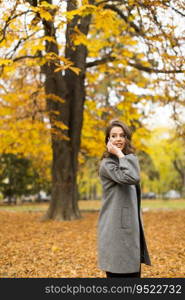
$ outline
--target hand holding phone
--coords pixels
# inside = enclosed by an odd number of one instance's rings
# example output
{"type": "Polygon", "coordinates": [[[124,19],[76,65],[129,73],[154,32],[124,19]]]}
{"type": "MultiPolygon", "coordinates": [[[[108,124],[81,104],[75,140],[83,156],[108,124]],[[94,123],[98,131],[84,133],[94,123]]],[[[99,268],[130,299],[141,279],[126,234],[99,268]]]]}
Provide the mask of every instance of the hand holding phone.
{"type": "Polygon", "coordinates": [[[113,154],[119,157],[124,157],[124,155],[120,148],[119,148],[115,145],[113,145],[112,140],[111,138],[108,138],[107,148],[108,152],[113,154]]]}

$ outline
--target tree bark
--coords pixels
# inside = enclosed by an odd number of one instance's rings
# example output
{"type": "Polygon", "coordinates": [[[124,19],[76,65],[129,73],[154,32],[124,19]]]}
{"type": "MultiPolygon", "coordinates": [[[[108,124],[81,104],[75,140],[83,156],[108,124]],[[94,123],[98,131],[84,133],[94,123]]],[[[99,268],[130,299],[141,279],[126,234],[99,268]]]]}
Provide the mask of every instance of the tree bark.
{"type": "Polygon", "coordinates": [[[185,197],[185,169],[182,161],[181,161],[177,159],[173,161],[173,163],[174,167],[179,174],[180,176],[182,185],[180,186],[182,186],[181,191],[182,197],[185,197]]]}
{"type": "MultiPolygon", "coordinates": [[[[78,155],[80,148],[80,139],[83,121],[83,115],[85,96],[85,70],[87,51],[83,44],[73,49],[72,46],[70,37],[73,32],[75,26],[78,26],[81,31],[86,35],[88,32],[90,20],[90,16],[82,18],[79,23],[79,17],[75,17],[67,26],[66,35],[66,42],[65,57],[71,60],[74,64],[74,66],[81,69],[79,76],[70,70],[67,70],[63,76],[61,72],[54,72],[55,67],[55,62],[46,63],[43,69],[45,76],[45,91],[47,95],[53,94],[60,97],[66,101],[64,103],[53,101],[52,97],[47,97],[47,108],[49,113],[51,126],[54,131],[51,136],[53,157],[52,160],[52,197],[49,208],[45,215],[42,219],[69,220],[75,219],[81,217],[77,201],[78,194],[77,185],[78,155]],[[55,120],[62,122],[69,128],[62,132],[60,128],[56,128],[55,120]],[[68,139],[66,140],[61,139],[55,132],[62,133],[66,135],[68,139]],[[57,111],[58,113],[54,118],[53,111],[57,111]]],[[[43,22],[45,33],[45,35],[53,37],[56,41],[55,30],[53,23],[45,20],[43,22]]],[[[58,48],[57,44],[46,40],[46,53],[53,52],[58,55],[58,48]]],[[[75,8],[74,5],[74,1],[68,1],[67,8],[68,11],[75,8]]]]}

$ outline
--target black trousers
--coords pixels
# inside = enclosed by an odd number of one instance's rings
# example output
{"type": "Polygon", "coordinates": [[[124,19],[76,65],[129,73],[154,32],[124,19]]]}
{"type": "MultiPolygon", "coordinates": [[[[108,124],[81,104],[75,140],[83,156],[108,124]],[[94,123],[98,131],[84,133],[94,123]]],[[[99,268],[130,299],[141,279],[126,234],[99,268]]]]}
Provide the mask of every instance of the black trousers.
{"type": "Polygon", "coordinates": [[[133,277],[137,278],[141,278],[141,269],[140,267],[140,271],[135,273],[116,273],[106,272],[107,279],[108,278],[117,278],[115,277],[120,278],[133,278],[133,277]]]}

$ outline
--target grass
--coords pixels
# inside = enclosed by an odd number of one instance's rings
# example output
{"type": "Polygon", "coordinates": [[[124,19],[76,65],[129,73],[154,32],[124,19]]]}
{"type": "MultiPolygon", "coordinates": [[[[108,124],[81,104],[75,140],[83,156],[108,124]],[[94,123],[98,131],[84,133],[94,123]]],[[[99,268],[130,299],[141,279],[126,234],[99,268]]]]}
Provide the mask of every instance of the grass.
{"type": "MultiPolygon", "coordinates": [[[[142,208],[144,209],[157,210],[155,209],[168,210],[174,210],[185,209],[185,199],[165,200],[159,199],[149,200],[145,199],[147,200],[142,200],[142,208]]],[[[27,203],[19,205],[5,205],[1,203],[0,206],[0,210],[9,211],[16,211],[14,212],[24,211],[29,212],[27,211],[34,212],[43,212],[47,210],[49,204],[47,203],[27,203]]],[[[101,201],[97,200],[88,200],[90,201],[85,200],[81,200],[80,202],[79,200],[79,206],[80,210],[85,211],[96,211],[100,209],[101,205],[101,201]]]]}
{"type": "Polygon", "coordinates": [[[142,200],[142,208],[157,209],[171,209],[169,210],[185,209],[185,199],[179,199],[169,200],[155,199],[149,200],[145,199],[147,200],[142,200]]]}

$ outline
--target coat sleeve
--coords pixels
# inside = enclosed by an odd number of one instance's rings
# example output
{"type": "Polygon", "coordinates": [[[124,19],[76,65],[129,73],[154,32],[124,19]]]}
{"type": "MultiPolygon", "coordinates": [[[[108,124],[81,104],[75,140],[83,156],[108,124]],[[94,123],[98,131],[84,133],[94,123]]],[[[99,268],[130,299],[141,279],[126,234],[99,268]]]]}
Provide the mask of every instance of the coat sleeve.
{"type": "Polygon", "coordinates": [[[137,157],[134,154],[130,154],[118,159],[120,160],[117,162],[113,160],[106,159],[103,163],[99,174],[117,183],[122,184],[128,184],[132,185],[134,184],[138,184],[140,180],[140,170],[138,161],[137,157]]]}

